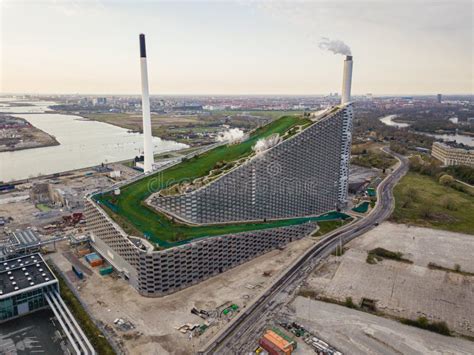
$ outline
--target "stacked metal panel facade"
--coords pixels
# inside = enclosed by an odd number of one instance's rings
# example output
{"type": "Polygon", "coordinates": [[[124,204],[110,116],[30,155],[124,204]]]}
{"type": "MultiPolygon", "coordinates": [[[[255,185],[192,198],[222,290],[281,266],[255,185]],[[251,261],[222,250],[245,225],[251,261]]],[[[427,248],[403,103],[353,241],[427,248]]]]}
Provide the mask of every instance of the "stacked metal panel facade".
{"type": "Polygon", "coordinates": [[[276,219],[317,215],[346,206],[347,198],[352,122],[352,106],[348,104],[323,117],[301,132],[264,152],[258,154],[245,163],[205,186],[189,193],[172,196],[161,196],[157,195],[149,201],[152,206],[169,214],[189,222],[201,224],[270,219],[276,219]]]}
{"type": "MultiPolygon", "coordinates": [[[[333,110],[302,131],[252,158],[247,162],[200,189],[185,195],[151,198],[150,204],[182,219],[196,223],[215,223],[248,220],[276,219],[318,215],[346,205],[347,198],[352,122],[352,108],[350,103],[333,110]]],[[[91,236],[93,247],[120,272],[127,277],[140,294],[150,297],[162,296],[193,285],[292,241],[311,234],[318,226],[315,222],[299,225],[205,238],[164,250],[142,250],[130,241],[129,237],[106,213],[99,204],[87,197],[85,212],[88,230],[91,236]]]]}
{"type": "Polygon", "coordinates": [[[93,247],[121,273],[129,279],[131,284],[142,296],[157,297],[172,293],[195,284],[243,263],[253,258],[306,236],[313,232],[317,227],[317,223],[311,222],[300,225],[254,231],[206,238],[194,241],[184,245],[158,251],[143,251],[131,243],[127,235],[105,213],[102,209],[91,200],[87,198],[85,211],[88,231],[91,235],[93,247]]]}
{"type": "Polygon", "coordinates": [[[140,254],[140,263],[138,269],[138,291],[145,296],[160,296],[172,293],[200,282],[234,267],[292,241],[305,237],[317,228],[317,224],[313,222],[295,226],[270,229],[208,238],[159,252],[140,254]]]}

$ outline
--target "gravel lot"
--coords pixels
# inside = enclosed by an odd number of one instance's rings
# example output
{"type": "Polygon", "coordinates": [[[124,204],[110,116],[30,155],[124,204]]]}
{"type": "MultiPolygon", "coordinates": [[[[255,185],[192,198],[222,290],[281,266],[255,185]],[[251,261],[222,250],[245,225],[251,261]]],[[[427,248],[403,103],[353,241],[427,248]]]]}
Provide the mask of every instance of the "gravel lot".
{"type": "Polygon", "coordinates": [[[430,261],[448,268],[454,268],[454,264],[459,264],[462,270],[474,272],[474,236],[416,227],[411,227],[389,223],[384,223],[367,234],[348,244],[349,248],[341,258],[332,257],[307,280],[309,288],[324,296],[342,301],[349,297],[358,305],[363,297],[376,300],[377,309],[387,314],[399,317],[415,319],[422,315],[434,321],[445,321],[452,330],[465,335],[474,336],[474,277],[451,272],[428,269],[427,265],[430,261]],[[411,260],[413,264],[389,260],[384,260],[374,265],[366,263],[367,251],[377,247],[382,247],[389,250],[402,252],[404,258],[411,260]]]}
{"type": "Polygon", "coordinates": [[[296,311],[296,321],[325,341],[329,343],[345,354],[358,355],[376,354],[393,355],[415,355],[440,354],[448,355],[474,354],[474,343],[467,340],[445,336],[405,325],[398,322],[340,306],[312,300],[298,296],[290,306],[296,311]]]}

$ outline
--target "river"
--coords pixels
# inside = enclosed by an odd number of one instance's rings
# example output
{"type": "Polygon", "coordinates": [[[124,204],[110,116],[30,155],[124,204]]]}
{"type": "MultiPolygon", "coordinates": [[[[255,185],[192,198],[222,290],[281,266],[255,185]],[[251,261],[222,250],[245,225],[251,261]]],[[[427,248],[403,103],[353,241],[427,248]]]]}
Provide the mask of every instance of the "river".
{"type": "MultiPolygon", "coordinates": [[[[435,134],[423,132],[416,132],[418,133],[434,137],[440,140],[447,141],[455,141],[458,143],[462,143],[469,146],[474,147],[474,137],[466,135],[458,134],[435,134]]],[[[393,114],[391,115],[385,116],[379,119],[380,121],[388,126],[391,126],[399,128],[405,128],[411,125],[407,123],[403,123],[395,122],[392,120],[398,116],[393,114]]]]}
{"type": "Polygon", "coordinates": [[[381,118],[380,119],[381,122],[388,126],[393,126],[399,128],[405,128],[410,126],[410,124],[406,123],[401,123],[393,121],[397,116],[396,114],[392,114],[381,118]]]}
{"type": "MultiPolygon", "coordinates": [[[[56,137],[61,145],[0,153],[0,181],[5,182],[71,170],[85,168],[103,163],[110,163],[135,158],[143,149],[143,138],[141,133],[130,133],[125,129],[104,123],[87,120],[79,116],[50,113],[26,113],[30,112],[44,112],[51,103],[39,102],[32,102],[35,106],[13,107],[0,107],[0,113],[8,113],[27,120],[36,127],[56,137]]],[[[187,147],[187,145],[154,137],[153,141],[155,154],[167,151],[182,149],[187,147]]]]}

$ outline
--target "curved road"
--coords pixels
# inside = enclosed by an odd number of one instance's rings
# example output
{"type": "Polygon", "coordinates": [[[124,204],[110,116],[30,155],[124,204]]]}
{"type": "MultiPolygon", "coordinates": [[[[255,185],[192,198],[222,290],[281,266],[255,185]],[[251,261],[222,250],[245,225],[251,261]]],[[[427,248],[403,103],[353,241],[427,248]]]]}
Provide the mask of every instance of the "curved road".
{"type": "Polygon", "coordinates": [[[385,148],[384,151],[396,157],[399,162],[392,173],[385,178],[379,185],[377,189],[377,202],[375,207],[369,215],[331,233],[311,248],[297,260],[258,298],[251,304],[209,342],[198,354],[240,354],[245,352],[244,347],[252,346],[253,341],[265,326],[267,318],[271,318],[271,314],[285,304],[284,299],[294,291],[297,287],[322,259],[328,256],[336,247],[340,243],[344,244],[368,231],[389,217],[394,207],[393,189],[396,184],[408,171],[408,159],[385,148]]]}

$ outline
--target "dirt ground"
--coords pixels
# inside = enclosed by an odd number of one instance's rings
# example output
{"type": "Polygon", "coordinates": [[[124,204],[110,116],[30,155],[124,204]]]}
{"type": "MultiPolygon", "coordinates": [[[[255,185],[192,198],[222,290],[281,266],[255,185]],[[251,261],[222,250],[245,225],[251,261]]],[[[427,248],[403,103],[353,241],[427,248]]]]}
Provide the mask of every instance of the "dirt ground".
{"type": "MultiPolygon", "coordinates": [[[[70,273],[66,274],[77,287],[82,299],[89,307],[94,317],[114,329],[115,336],[121,341],[129,354],[192,354],[208,341],[231,318],[223,315],[199,337],[190,338],[189,332],[185,334],[175,329],[184,324],[204,324],[205,320],[189,312],[193,307],[210,311],[221,310],[234,303],[243,308],[263,290],[285,268],[316,241],[312,238],[306,238],[289,244],[284,250],[275,250],[251,261],[196,285],[171,295],[160,298],[146,298],[141,296],[125,281],[108,276],[102,277],[95,269],[91,276],[86,276],[84,281],[79,281],[70,273]],[[136,328],[126,331],[118,330],[114,323],[117,318],[121,318],[132,323],[136,328]]],[[[63,250],[49,256],[65,273],[71,269],[71,263],[64,257],[69,247],[63,246],[63,250]]]]}
{"type": "Polygon", "coordinates": [[[375,299],[377,309],[392,316],[415,319],[422,316],[434,321],[445,321],[452,330],[468,336],[474,336],[474,276],[428,268],[428,263],[432,262],[452,270],[458,263],[463,271],[474,272],[474,237],[469,235],[395,224],[386,222],[363,236],[348,244],[349,248],[342,257],[330,257],[307,281],[309,288],[320,295],[345,302],[346,297],[352,297],[354,303],[359,304],[362,298],[375,299]],[[385,259],[374,265],[366,262],[367,250],[381,247],[391,251],[403,253],[403,257],[414,263],[406,263],[385,259]]]}
{"type": "MultiPolygon", "coordinates": [[[[303,326],[324,341],[329,343],[345,354],[358,355],[424,355],[428,354],[459,355],[474,354],[474,342],[458,338],[448,337],[402,324],[396,321],[379,317],[374,315],[337,305],[317,301],[298,296],[290,306],[296,312],[294,320],[303,326]]],[[[299,341],[299,345],[306,345],[299,341]]]]}

